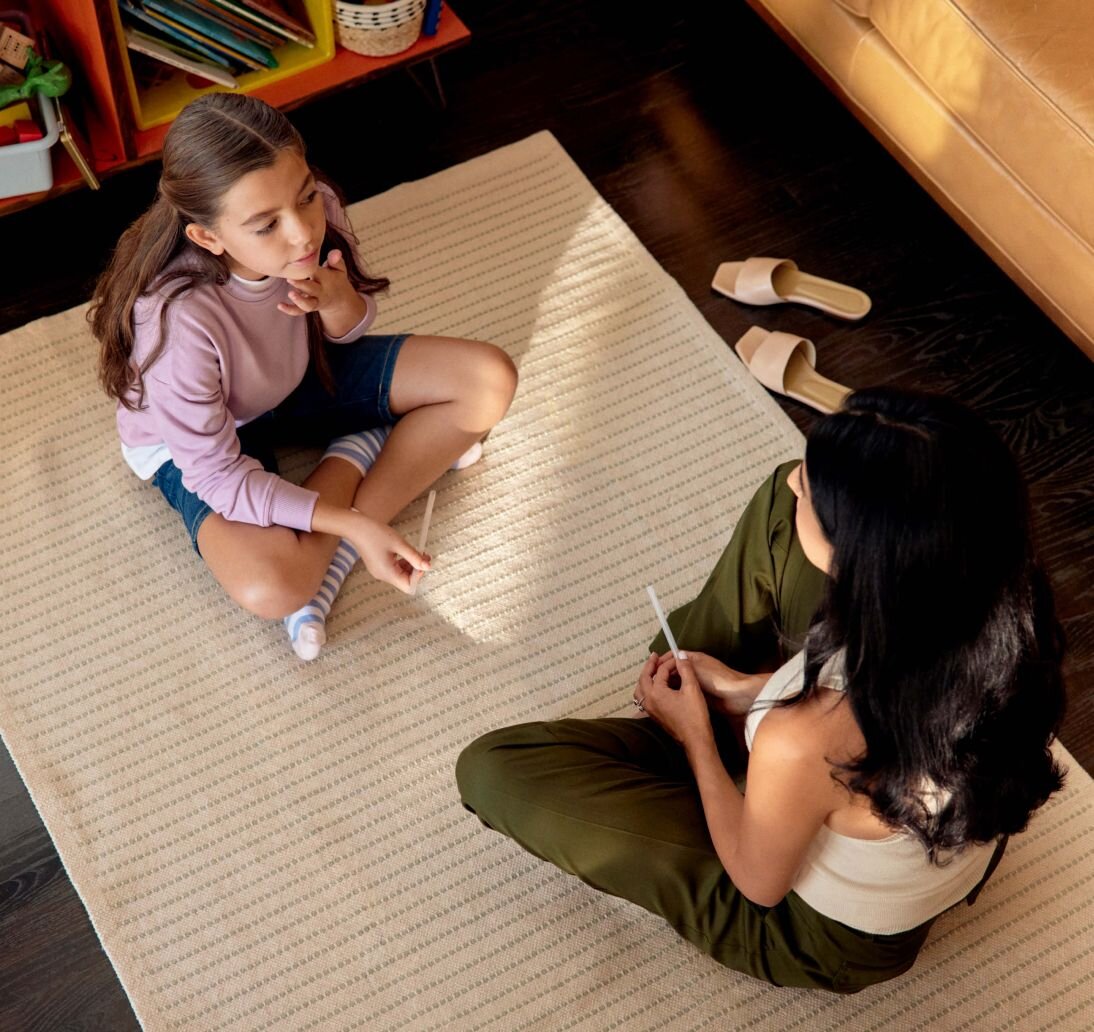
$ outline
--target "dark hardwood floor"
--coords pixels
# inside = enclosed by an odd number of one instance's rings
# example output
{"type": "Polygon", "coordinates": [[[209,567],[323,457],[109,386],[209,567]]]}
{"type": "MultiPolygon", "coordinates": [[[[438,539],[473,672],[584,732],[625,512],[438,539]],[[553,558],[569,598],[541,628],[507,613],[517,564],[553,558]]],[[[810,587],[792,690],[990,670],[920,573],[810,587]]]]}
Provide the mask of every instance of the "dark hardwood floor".
{"type": "MultiPolygon", "coordinates": [[[[453,0],[474,34],[471,45],[440,60],[450,106],[443,113],[430,107],[408,77],[399,73],[303,106],[291,115],[310,143],[312,159],[343,185],[351,202],[548,128],[729,343],[752,322],[809,335],[818,345],[820,371],[853,387],[883,382],[947,391],[984,413],[1015,448],[1030,482],[1039,542],[1071,645],[1066,668],[1072,704],[1061,738],[1087,771],[1094,769],[1094,408],[1094,367],[983,255],[744,5],[672,5],[653,19],[632,6],[565,0],[531,0],[521,5],[453,0]],[[805,268],[859,285],[874,298],[874,310],[862,324],[847,326],[797,307],[747,310],[711,293],[708,283],[718,262],[755,254],[791,255],[805,268]]],[[[0,1030],[131,1030],[138,1025],[47,835],[7,756],[0,752],[0,1030]]],[[[8,217],[0,223],[8,259],[0,303],[0,332],[87,300],[92,282],[120,232],[152,199],[158,169],[150,165],[108,180],[100,194],[73,194],[8,217]]],[[[815,421],[814,412],[784,399],[784,408],[804,431],[815,421]]]]}

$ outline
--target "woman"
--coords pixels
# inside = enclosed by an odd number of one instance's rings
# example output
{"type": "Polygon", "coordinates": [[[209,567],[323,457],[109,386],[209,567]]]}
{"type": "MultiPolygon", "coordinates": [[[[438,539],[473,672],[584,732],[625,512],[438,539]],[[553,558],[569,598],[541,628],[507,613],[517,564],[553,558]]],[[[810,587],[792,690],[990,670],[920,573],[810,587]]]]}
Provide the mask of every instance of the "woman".
{"type": "Polygon", "coordinates": [[[1048,748],[1062,718],[1061,647],[1049,589],[1031,553],[1027,497],[1012,456],[982,420],[947,398],[876,389],[856,392],[809,437],[804,464],[786,463],[759,489],[700,595],[669,618],[683,653],[678,664],[658,637],[633,694],[643,719],[565,720],[504,728],[477,739],[460,757],[456,772],[464,805],[488,825],[590,884],[662,915],[679,933],[723,964],[775,984],[854,992],[910,969],[937,914],[979,892],[1006,842],[1063,782],[1048,748]],[[730,776],[747,747],[747,789],[741,793],[730,776]]]}

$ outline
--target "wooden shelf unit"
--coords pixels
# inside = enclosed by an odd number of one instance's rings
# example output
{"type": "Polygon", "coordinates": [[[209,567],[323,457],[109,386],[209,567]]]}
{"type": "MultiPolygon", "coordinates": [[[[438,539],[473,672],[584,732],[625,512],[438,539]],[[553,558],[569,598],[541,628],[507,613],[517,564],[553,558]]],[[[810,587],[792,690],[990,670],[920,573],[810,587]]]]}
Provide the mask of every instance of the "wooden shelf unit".
{"type": "MultiPolygon", "coordinates": [[[[137,128],[121,65],[122,58],[116,34],[112,0],[30,0],[25,3],[37,29],[46,31],[54,53],[73,70],[73,88],[66,98],[90,162],[99,179],[157,158],[170,123],[147,129],[137,128]]],[[[346,88],[395,68],[408,68],[468,42],[471,33],[446,2],[436,35],[420,37],[412,47],[398,54],[382,57],[366,57],[336,46],[332,60],[248,91],[285,111],[324,94],[346,88]]],[[[52,147],[54,183],[49,191],[0,199],[0,216],[24,208],[63,193],[85,187],[81,176],[61,145],[52,147]]]]}

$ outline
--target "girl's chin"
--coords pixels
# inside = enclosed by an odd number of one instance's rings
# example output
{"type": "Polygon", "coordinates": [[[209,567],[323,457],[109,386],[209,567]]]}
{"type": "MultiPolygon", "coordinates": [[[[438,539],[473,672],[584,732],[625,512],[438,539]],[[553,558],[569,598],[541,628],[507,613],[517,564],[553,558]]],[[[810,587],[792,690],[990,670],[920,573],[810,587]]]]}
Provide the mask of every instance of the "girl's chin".
{"type": "Polygon", "coordinates": [[[301,278],[302,276],[309,275],[318,267],[319,262],[317,257],[306,262],[293,262],[286,266],[282,271],[280,275],[286,278],[301,278]]]}

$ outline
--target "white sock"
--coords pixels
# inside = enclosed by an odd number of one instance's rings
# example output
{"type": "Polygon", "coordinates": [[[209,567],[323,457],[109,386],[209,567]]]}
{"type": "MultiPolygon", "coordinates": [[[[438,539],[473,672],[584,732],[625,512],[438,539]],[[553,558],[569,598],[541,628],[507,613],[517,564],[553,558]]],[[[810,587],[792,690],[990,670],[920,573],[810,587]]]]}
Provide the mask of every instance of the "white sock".
{"type": "MultiPolygon", "coordinates": [[[[358,553],[348,540],[342,538],[316,594],[305,606],[284,618],[283,622],[295,653],[301,659],[307,661],[315,659],[326,641],[325,622],[334,601],[346,577],[359,558],[358,553]]],[[[354,465],[364,477],[375,460],[390,431],[390,427],[381,427],[334,439],[323,457],[335,456],[354,465]]]]}
{"type": "Polygon", "coordinates": [[[451,467],[454,470],[461,470],[470,466],[477,462],[481,457],[483,453],[483,447],[481,442],[475,441],[468,450],[455,460],[451,467]]]}

